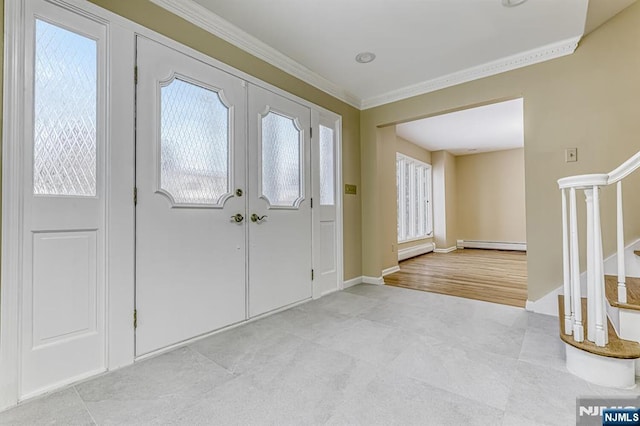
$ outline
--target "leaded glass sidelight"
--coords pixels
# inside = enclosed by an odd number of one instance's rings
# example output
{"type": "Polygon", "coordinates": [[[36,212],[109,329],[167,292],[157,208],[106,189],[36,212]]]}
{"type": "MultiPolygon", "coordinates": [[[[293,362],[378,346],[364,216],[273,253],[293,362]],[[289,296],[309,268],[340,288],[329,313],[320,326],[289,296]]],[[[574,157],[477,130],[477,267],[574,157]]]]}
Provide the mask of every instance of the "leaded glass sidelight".
{"type": "Polygon", "coordinates": [[[262,171],[262,194],[272,207],[295,207],[302,197],[302,170],[301,155],[303,134],[293,119],[273,112],[270,112],[262,118],[262,171]]]}
{"type": "Polygon", "coordinates": [[[184,204],[219,205],[221,197],[229,193],[229,110],[222,102],[217,92],[180,79],[175,77],[171,83],[161,88],[161,125],[160,188],[170,195],[176,204],[184,204]]]}
{"type": "Polygon", "coordinates": [[[334,161],[335,163],[334,148],[335,143],[334,136],[334,129],[320,125],[320,148],[319,152],[320,172],[320,205],[335,205],[335,172],[334,161]]]}
{"type": "Polygon", "coordinates": [[[40,20],[35,21],[34,118],[33,183],[34,195],[96,196],[97,108],[97,41],[40,20]]]}

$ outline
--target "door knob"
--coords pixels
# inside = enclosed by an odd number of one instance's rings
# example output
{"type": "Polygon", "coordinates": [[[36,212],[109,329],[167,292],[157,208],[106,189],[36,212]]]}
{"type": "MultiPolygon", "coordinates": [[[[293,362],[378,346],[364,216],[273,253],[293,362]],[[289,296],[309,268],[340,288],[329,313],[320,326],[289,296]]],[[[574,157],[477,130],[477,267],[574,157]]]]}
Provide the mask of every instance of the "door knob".
{"type": "Polygon", "coordinates": [[[264,220],[267,216],[268,215],[258,216],[257,214],[253,213],[250,218],[252,222],[258,222],[258,223],[264,220]]]}
{"type": "Polygon", "coordinates": [[[237,223],[241,223],[243,221],[244,217],[239,213],[236,214],[230,217],[237,223]]]}

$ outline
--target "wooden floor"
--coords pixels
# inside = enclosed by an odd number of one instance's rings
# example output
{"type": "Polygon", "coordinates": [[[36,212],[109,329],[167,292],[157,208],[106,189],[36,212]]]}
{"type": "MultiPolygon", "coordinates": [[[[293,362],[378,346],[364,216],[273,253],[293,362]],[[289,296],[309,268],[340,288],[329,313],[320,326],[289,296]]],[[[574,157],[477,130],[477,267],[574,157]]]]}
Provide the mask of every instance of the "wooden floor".
{"type": "Polygon", "coordinates": [[[385,283],[389,285],[468,298],[521,307],[525,306],[527,295],[527,261],[526,252],[471,249],[464,249],[445,254],[435,253],[430,253],[400,262],[400,271],[384,277],[385,283]]]}

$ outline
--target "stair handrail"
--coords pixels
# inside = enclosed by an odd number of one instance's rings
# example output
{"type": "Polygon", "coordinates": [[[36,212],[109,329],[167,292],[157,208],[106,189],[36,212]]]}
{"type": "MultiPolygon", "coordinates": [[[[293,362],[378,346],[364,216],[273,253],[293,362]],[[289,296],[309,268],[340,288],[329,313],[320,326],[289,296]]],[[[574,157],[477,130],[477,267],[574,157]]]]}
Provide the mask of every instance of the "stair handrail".
{"type": "Polygon", "coordinates": [[[584,340],[580,278],[579,251],[576,199],[576,191],[580,190],[584,192],[587,209],[587,313],[588,322],[587,339],[599,346],[605,346],[608,341],[608,327],[606,313],[606,302],[600,209],[600,187],[616,184],[617,190],[616,204],[617,214],[617,298],[619,303],[627,303],[626,279],[624,245],[624,225],[622,197],[622,180],[640,168],[640,151],[607,174],[587,174],[565,177],[557,181],[562,197],[563,267],[564,307],[564,334],[572,335],[575,341],[580,342],[584,340]]]}

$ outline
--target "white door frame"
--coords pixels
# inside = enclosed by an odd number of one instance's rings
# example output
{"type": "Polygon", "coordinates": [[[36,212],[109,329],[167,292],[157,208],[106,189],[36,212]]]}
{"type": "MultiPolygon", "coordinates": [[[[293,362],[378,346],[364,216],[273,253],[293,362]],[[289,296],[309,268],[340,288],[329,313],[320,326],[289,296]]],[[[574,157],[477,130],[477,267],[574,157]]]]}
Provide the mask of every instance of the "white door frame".
{"type": "MultiPolygon", "coordinates": [[[[112,370],[134,363],[134,333],[132,317],[134,306],[134,217],[133,203],[134,165],[134,97],[133,72],[135,64],[135,35],[139,34],[166,45],[256,85],[272,91],[309,107],[315,112],[337,118],[338,128],[336,168],[337,172],[338,231],[339,287],[343,285],[343,255],[342,166],[341,119],[337,114],[229,66],[217,60],[85,0],[28,0],[33,1],[46,1],[108,25],[108,72],[111,83],[108,96],[112,99],[107,115],[120,124],[110,129],[107,146],[106,217],[107,266],[106,270],[107,368],[112,370]],[[117,164],[118,173],[108,173],[117,164]],[[117,55],[117,67],[112,59],[117,55]]],[[[20,344],[20,299],[21,295],[23,188],[23,160],[24,120],[21,113],[24,109],[25,61],[24,0],[4,0],[5,36],[4,40],[2,182],[2,256],[0,260],[0,411],[17,404],[19,400],[20,344]]],[[[319,131],[316,120],[314,124],[314,134],[319,131]]]]}

